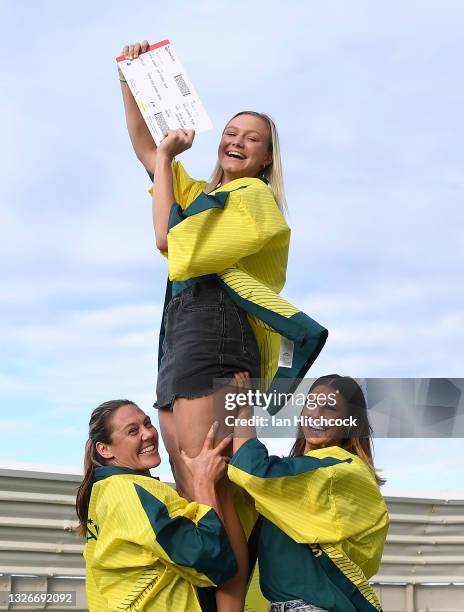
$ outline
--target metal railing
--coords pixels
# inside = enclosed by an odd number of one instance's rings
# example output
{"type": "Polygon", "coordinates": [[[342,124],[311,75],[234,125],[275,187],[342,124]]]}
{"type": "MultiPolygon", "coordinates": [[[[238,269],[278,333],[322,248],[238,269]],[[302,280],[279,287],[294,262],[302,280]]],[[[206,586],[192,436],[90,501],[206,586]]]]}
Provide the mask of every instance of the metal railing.
{"type": "MultiPolygon", "coordinates": [[[[80,476],[0,469],[0,610],[20,609],[25,610],[42,609],[86,611],[84,576],[83,541],[76,533],[75,496],[80,480],[80,476]],[[23,603],[7,600],[12,594],[26,592],[43,593],[76,592],[73,606],[60,608],[58,604],[36,603],[26,608],[23,603]]],[[[371,581],[380,598],[385,612],[414,612],[427,610],[431,612],[464,612],[464,500],[422,499],[386,497],[390,515],[390,528],[380,571],[371,581]]]]}

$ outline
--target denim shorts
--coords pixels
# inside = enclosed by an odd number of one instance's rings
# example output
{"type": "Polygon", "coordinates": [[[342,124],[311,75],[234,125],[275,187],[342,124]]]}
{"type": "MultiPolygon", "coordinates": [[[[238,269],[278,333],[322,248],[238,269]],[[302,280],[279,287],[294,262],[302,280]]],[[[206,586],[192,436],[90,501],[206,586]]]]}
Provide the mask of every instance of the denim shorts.
{"type": "Polygon", "coordinates": [[[163,344],[163,353],[158,373],[155,408],[172,409],[175,397],[182,397],[191,399],[212,394],[218,387],[213,384],[214,379],[231,379],[236,372],[249,371],[251,378],[260,378],[260,356],[255,337],[244,310],[234,303],[220,284],[216,277],[209,276],[200,279],[177,294],[169,303],[164,314],[165,337],[163,344]]]}

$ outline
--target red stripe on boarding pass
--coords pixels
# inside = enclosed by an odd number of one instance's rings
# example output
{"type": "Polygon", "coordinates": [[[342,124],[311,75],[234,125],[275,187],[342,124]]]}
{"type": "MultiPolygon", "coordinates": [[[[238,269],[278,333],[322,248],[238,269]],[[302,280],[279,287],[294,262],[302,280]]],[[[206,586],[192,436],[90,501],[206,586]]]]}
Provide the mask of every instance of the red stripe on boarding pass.
{"type": "MultiPolygon", "coordinates": [[[[150,45],[147,51],[148,52],[166,45],[170,44],[170,41],[166,39],[157,43],[150,45]]],[[[116,58],[117,63],[118,62],[125,60],[125,55],[121,55],[116,58]]]]}

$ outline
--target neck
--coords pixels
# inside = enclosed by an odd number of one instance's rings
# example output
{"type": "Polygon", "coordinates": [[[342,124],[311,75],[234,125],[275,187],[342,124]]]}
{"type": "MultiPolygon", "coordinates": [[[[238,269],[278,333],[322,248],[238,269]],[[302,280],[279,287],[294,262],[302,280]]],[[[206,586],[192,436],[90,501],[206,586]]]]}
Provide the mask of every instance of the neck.
{"type": "Polygon", "coordinates": [[[304,451],[304,453],[306,453],[310,451],[328,447],[333,446],[341,446],[342,441],[340,440],[336,440],[322,441],[322,439],[320,443],[315,443],[311,441],[306,440],[304,451]]]}
{"type": "Polygon", "coordinates": [[[237,178],[242,178],[240,177],[234,177],[230,176],[226,173],[224,173],[220,182],[221,187],[222,186],[228,183],[237,178]]]}
{"type": "Polygon", "coordinates": [[[219,185],[222,186],[234,180],[236,180],[246,178],[259,178],[258,176],[254,177],[242,176],[233,176],[229,175],[226,171],[223,171],[223,174],[221,179],[220,180],[219,185]]]}

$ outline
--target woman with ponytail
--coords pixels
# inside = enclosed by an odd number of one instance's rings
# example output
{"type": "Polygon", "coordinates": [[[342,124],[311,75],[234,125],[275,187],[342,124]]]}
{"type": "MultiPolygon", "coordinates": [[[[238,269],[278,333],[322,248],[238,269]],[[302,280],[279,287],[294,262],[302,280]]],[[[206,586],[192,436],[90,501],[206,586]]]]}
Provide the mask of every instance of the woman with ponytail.
{"type": "Polygon", "coordinates": [[[190,475],[194,501],[188,501],[179,496],[173,488],[150,475],[150,469],[159,465],[158,434],[147,415],[130,400],[114,400],[102,404],[93,411],[89,425],[89,436],[85,446],[84,477],[77,494],[76,507],[81,532],[87,539],[84,554],[86,562],[86,587],[89,612],[109,612],[135,610],[142,612],[216,611],[214,588],[236,575],[237,564],[226,533],[216,491],[217,482],[226,474],[227,460],[223,452],[232,439],[226,438],[214,448],[215,425],[209,430],[198,457],[192,458],[181,454],[190,475]]]}
{"type": "MultiPolygon", "coordinates": [[[[229,463],[228,477],[253,497],[256,509],[260,516],[257,533],[260,594],[255,575],[249,594],[249,608],[259,612],[269,609],[273,612],[292,610],[301,612],[380,612],[381,606],[368,580],[378,571],[388,528],[388,511],[378,486],[386,482],[377,475],[373,462],[372,447],[372,431],[368,419],[366,402],[361,388],[354,379],[334,374],[317,379],[311,386],[301,415],[298,435],[289,457],[283,458],[268,455],[267,448],[256,438],[255,429],[247,426],[236,428],[234,435],[234,455],[229,463]]],[[[247,420],[251,410],[245,407],[238,416],[247,420]]],[[[246,385],[246,375],[235,376],[240,386],[246,385]]]]}

